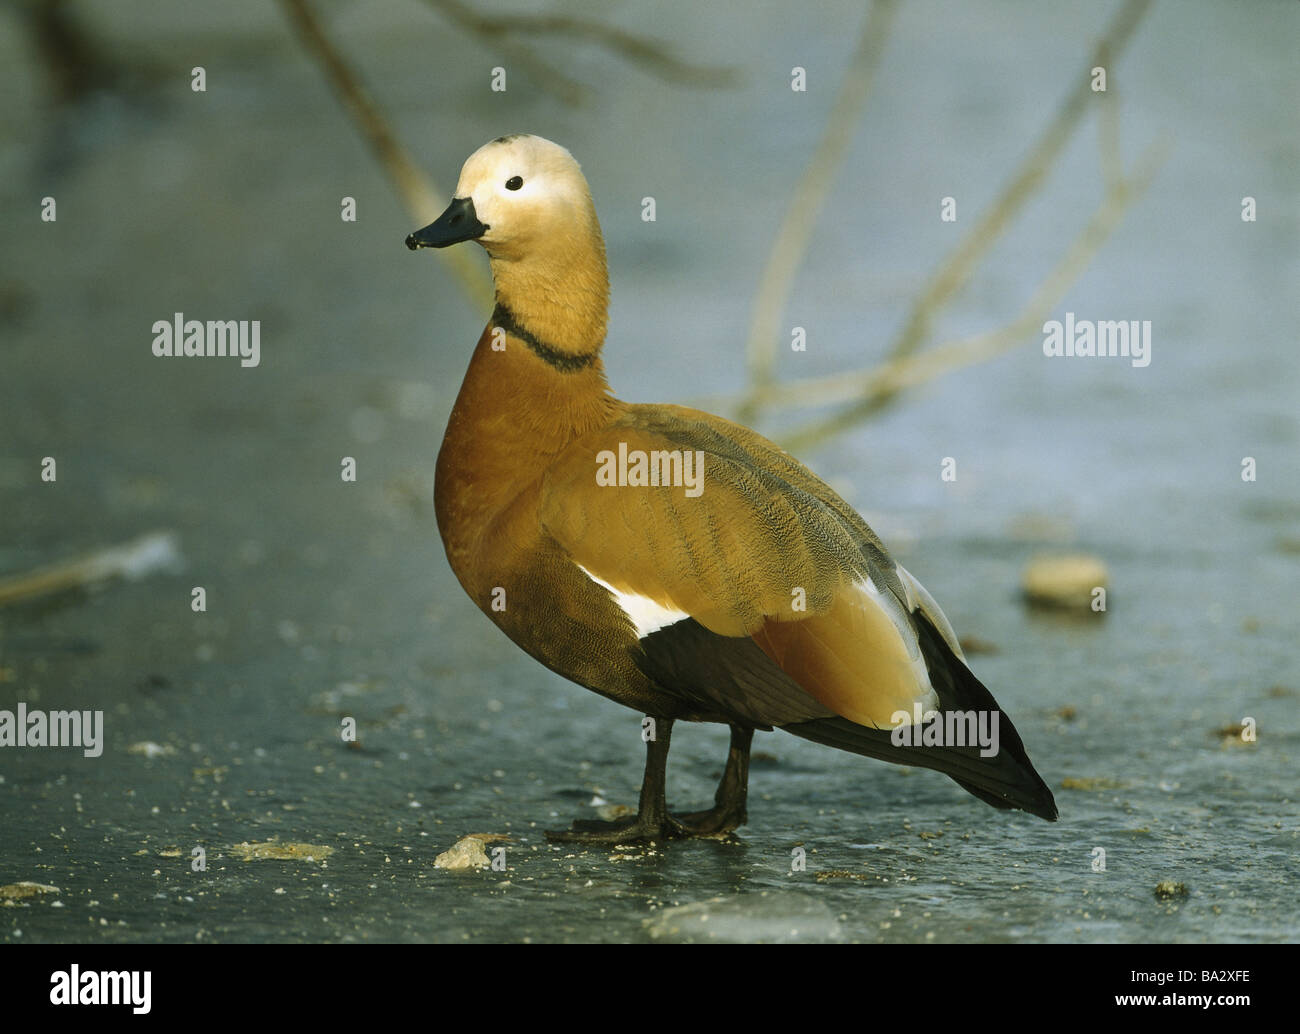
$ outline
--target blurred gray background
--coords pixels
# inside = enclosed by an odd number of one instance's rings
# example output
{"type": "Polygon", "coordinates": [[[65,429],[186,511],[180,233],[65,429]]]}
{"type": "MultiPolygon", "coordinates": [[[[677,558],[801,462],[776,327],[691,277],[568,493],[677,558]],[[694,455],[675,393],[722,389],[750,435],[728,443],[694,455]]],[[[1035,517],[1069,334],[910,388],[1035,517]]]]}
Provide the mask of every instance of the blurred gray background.
{"type": "MultiPolygon", "coordinates": [[[[434,457],[469,354],[487,316],[435,257],[402,247],[413,220],[277,4],[242,0],[215,5],[69,2],[64,9],[96,60],[50,64],[48,16],[30,2],[0,8],[0,198],[0,573],[21,573],[164,529],[176,533],[185,568],[16,602],[0,610],[0,706],[104,709],[107,746],[98,760],[67,750],[0,749],[0,885],[26,880],[60,888],[0,910],[0,940],[113,940],[1296,940],[1300,529],[1296,338],[1300,7],[1286,3],[1156,3],[1107,77],[1126,168],[1153,141],[1167,140],[1169,157],[1051,317],[1152,320],[1153,361],[1044,358],[1038,333],[995,360],[952,372],[802,457],[850,500],[937,598],[958,631],[987,645],[971,662],[1017,725],[1062,811],[1057,825],[987,808],[939,775],[873,763],[776,734],[757,738],[749,823],[734,842],[680,844],[623,858],[550,847],[540,835],[605,801],[634,804],[642,766],[639,717],[553,676],[504,640],[462,594],[444,560],[431,505],[434,457]],[[1042,549],[1093,553],[1110,569],[1110,612],[1081,620],[1030,611],[1016,593],[1022,567],[1042,549]],[[261,364],[153,357],[151,325],[178,311],[190,318],[261,320],[261,364]],[[434,855],[476,831],[509,835],[506,873],[436,870],[434,855]],[[273,837],[334,847],[328,861],[240,861],[232,847],[273,837]],[[1247,715],[1259,722],[1254,746],[1222,732],[1247,715]],[[359,719],[360,750],[339,743],[339,716],[359,719]],[[1185,883],[1186,897],[1157,899],[1160,880],[1185,883]],[[339,480],[340,457],[358,458],[357,483],[339,480]],[[191,587],[207,588],[207,613],[190,611],[191,587]],[[357,198],[357,222],[339,220],[341,197],[357,198]],[[44,456],[57,458],[58,482],[40,482],[44,456]],[[797,845],[809,851],[808,872],[789,872],[797,845]],[[940,481],[944,456],[958,459],[958,481],[940,481]],[[207,92],[190,90],[191,67],[205,67],[207,92]],[[190,871],[192,847],[207,850],[207,872],[190,871]],[[40,221],[43,197],[57,199],[57,222],[40,221]],[[1258,221],[1240,220],[1245,195],[1257,198],[1258,221]],[[1244,456],[1257,459],[1258,481],[1241,480],[1244,456]]],[[[580,105],[550,93],[509,55],[417,0],[312,6],[405,145],[445,192],[472,150],[501,133],[533,132],[565,144],[584,165],[608,241],[614,302],[605,362],[615,392],[633,401],[722,403],[745,390],[745,341],[766,254],[828,116],[866,17],[861,3],[481,3],[476,10],[576,13],[658,41],[684,62],[735,69],[737,84],[713,89],[668,82],[604,48],[560,33],[527,44],[589,93],[580,105]],[[507,92],[488,89],[495,65],[509,69],[507,92]],[[789,89],[794,65],[808,69],[808,92],[789,89]],[[657,221],[641,221],[642,197],[656,197],[657,221]]],[[[921,287],[993,198],[1077,81],[1117,4],[903,3],[783,314],[808,330],[808,352],[779,351],[781,381],[866,368],[883,357],[921,287]],[[942,196],[958,198],[958,223],[938,220],[942,196]]],[[[1103,197],[1098,118],[1088,114],[1035,197],[934,327],[935,344],[1002,326],[1018,313],[1103,197]]],[[[669,768],[669,803],[701,807],[725,758],[725,729],[681,728],[669,768]]]]}

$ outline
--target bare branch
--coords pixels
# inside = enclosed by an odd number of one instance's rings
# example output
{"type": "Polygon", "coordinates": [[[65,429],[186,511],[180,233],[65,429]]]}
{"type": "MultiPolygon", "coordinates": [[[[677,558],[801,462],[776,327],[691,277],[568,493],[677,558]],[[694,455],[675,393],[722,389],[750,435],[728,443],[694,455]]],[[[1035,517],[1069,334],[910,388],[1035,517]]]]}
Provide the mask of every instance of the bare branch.
{"type": "Polygon", "coordinates": [[[565,35],[594,42],[636,64],[667,82],[694,87],[717,88],[735,86],[739,81],[739,74],[732,68],[693,65],[676,58],[659,42],[589,19],[564,15],[536,15],[517,13],[502,16],[484,15],[459,0],[424,0],[463,28],[499,46],[505,46],[504,37],[512,35],[565,35]]]}
{"type": "MultiPolygon", "coordinates": [[[[820,212],[852,137],[852,132],[869,97],[871,85],[883,54],[897,6],[895,0],[875,0],[818,147],[803,172],[770,251],[759,288],[746,348],[751,388],[755,395],[771,384],[778,347],[779,326],[798,268],[802,263],[820,212]]],[[[739,406],[738,420],[752,420],[755,407],[752,395],[739,406]]]]}
{"type": "Polygon", "coordinates": [[[26,20],[39,56],[50,78],[56,100],[64,103],[78,100],[100,89],[111,89],[119,86],[123,77],[122,70],[109,57],[102,42],[87,31],[75,9],[65,0],[36,0],[18,5],[17,12],[26,20]]]}
{"type": "MultiPolygon", "coordinates": [[[[981,259],[1006,230],[1014,217],[1040,188],[1082,117],[1088,112],[1093,95],[1090,74],[1078,77],[1076,85],[996,200],[930,280],[912,306],[906,325],[888,353],[889,361],[909,356],[928,338],[932,320],[966,284],[981,259]]],[[[1089,59],[1089,67],[1110,67],[1125,48],[1150,5],[1150,0],[1125,0],[1089,59]]],[[[876,395],[871,412],[888,403],[891,393],[876,395]]]]}
{"type": "MultiPolygon", "coordinates": [[[[342,55],[329,39],[306,0],[281,0],[291,21],[308,51],[321,66],[347,112],[396,188],[400,199],[415,223],[428,222],[445,207],[447,195],[439,191],[396,138],[383,114],[342,55]]],[[[490,280],[481,267],[473,262],[470,254],[460,249],[444,249],[437,255],[451,270],[471,299],[485,308],[492,304],[493,294],[490,280]]]]}
{"type": "Polygon", "coordinates": [[[576,105],[583,103],[590,95],[590,89],[567,76],[539,57],[528,45],[507,38],[510,19],[482,16],[470,7],[452,0],[424,0],[430,6],[436,8],[451,21],[495,48],[505,57],[525,69],[541,89],[553,93],[566,103],[576,105]]]}
{"type": "Polygon", "coordinates": [[[859,396],[858,403],[828,419],[807,424],[781,438],[792,452],[813,447],[869,417],[887,399],[951,371],[990,359],[1014,348],[1040,329],[1043,322],[1090,263],[1131,205],[1144,193],[1169,152],[1168,140],[1148,147],[1132,176],[1112,183],[1094,215],[1074,240],[1065,255],[1031,297],[1019,314],[1004,327],[927,350],[919,355],[895,359],[873,369],[853,375],[812,379],[773,388],[766,394],[765,403],[780,406],[826,405],[859,396]]]}
{"type": "Polygon", "coordinates": [[[74,559],[45,566],[23,574],[8,575],[0,579],[0,606],[28,600],[70,589],[88,587],[113,577],[137,580],[159,572],[176,572],[183,566],[177,536],[173,531],[155,531],[123,544],[98,550],[74,559]]]}

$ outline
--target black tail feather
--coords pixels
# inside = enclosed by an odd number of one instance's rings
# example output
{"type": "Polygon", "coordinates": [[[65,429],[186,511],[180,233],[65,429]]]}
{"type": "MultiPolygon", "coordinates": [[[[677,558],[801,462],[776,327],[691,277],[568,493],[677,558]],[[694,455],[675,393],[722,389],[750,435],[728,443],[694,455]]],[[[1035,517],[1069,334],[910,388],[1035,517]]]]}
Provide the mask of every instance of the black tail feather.
{"type": "Polygon", "coordinates": [[[839,717],[787,724],[782,727],[792,734],[836,748],[885,761],[928,768],[945,773],[973,795],[995,807],[1020,809],[1052,822],[1059,816],[1053,795],[1035,769],[1012,722],[991,695],[920,612],[912,614],[917,624],[921,648],[943,713],[951,711],[999,712],[998,725],[999,750],[995,756],[982,757],[978,746],[947,746],[895,745],[890,730],[865,727],[839,717]]]}

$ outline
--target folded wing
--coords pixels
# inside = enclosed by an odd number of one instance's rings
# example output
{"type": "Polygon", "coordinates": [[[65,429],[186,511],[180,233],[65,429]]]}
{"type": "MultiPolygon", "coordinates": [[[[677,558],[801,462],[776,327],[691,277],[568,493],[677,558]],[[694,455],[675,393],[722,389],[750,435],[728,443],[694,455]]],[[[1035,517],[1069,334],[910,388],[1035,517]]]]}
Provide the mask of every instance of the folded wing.
{"type": "Polygon", "coordinates": [[[582,568],[616,598],[639,642],[639,664],[659,685],[688,699],[700,717],[784,728],[793,733],[869,756],[939,769],[991,803],[1045,813],[1050,796],[1031,766],[1009,721],[1002,721],[1016,748],[1001,759],[981,758],[977,749],[894,746],[888,732],[918,714],[973,704],[996,708],[996,702],[966,668],[956,636],[932,598],[910,574],[894,562],[862,518],[815,475],[760,435],[716,417],[680,407],[634,406],[620,422],[576,440],[547,470],[542,495],[543,527],[582,568]],[[674,453],[696,453],[704,468],[695,496],[683,485],[597,487],[598,456],[674,453]]]}
{"type": "Polygon", "coordinates": [[[688,616],[718,636],[751,638],[807,694],[834,713],[863,724],[889,728],[896,713],[937,704],[910,615],[918,600],[913,580],[893,563],[863,520],[827,486],[781,450],[754,433],[711,416],[678,407],[632,407],[625,421],[577,440],[548,469],[542,500],[542,525],[591,577],[614,593],[640,634],[663,627],[672,615],[688,616]],[[691,453],[691,470],[701,478],[692,496],[685,486],[597,485],[598,457],[665,455],[691,453]]]}

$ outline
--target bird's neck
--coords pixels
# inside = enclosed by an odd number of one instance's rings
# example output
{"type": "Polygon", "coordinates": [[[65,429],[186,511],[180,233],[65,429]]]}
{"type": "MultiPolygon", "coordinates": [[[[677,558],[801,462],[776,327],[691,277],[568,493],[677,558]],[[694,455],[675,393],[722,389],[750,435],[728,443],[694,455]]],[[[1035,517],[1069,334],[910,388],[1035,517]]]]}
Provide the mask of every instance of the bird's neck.
{"type": "Polygon", "coordinates": [[[604,246],[598,227],[592,232],[518,259],[507,254],[492,255],[491,262],[498,311],[507,330],[527,339],[542,358],[554,361],[561,370],[566,364],[583,365],[598,363],[607,328],[609,288],[604,246]]]}
{"type": "Polygon", "coordinates": [[[608,425],[624,406],[610,393],[600,356],[605,330],[607,290],[602,257],[598,278],[553,278],[493,257],[498,303],[477,345],[451,415],[438,458],[435,491],[436,515],[454,568],[490,524],[525,496],[552,459],[581,435],[608,425]]]}
{"type": "Polygon", "coordinates": [[[519,256],[490,251],[497,304],[476,348],[458,398],[444,447],[451,453],[474,455],[476,464],[488,463],[487,453],[497,452],[527,466],[559,451],[577,436],[609,423],[622,404],[610,394],[600,354],[607,329],[608,283],[603,244],[597,226],[593,232],[575,237],[541,253],[519,256]]]}

